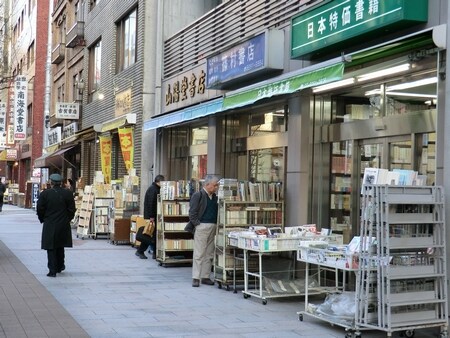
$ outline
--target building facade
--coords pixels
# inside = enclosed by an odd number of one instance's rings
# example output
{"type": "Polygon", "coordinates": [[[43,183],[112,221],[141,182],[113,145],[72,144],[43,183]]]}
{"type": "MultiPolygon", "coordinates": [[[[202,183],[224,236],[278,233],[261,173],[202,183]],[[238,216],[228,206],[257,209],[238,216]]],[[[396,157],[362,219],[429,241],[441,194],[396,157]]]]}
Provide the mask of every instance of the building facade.
{"type": "Polygon", "coordinates": [[[6,138],[1,146],[5,149],[1,157],[2,161],[6,159],[5,177],[8,182],[19,184],[20,191],[26,192],[26,183],[35,180],[39,180],[39,172],[33,170],[34,160],[41,156],[43,143],[42,135],[44,128],[44,105],[46,58],[48,31],[49,1],[33,0],[31,1],[4,1],[2,5],[4,14],[2,32],[2,99],[6,106],[6,118],[3,125],[6,138]]]}
{"type": "Polygon", "coordinates": [[[156,149],[162,171],[172,179],[202,178],[205,173],[214,173],[229,178],[283,183],[286,206],[286,224],[293,225],[311,223],[344,234],[346,241],[359,231],[359,192],[365,167],[416,170],[428,184],[445,184],[448,158],[444,150],[446,134],[444,130],[446,99],[445,70],[448,7],[446,1],[393,1],[388,4],[370,1],[275,1],[268,5],[255,1],[227,1],[164,41],[162,112],[143,122],[145,132],[157,130],[156,149]]]}

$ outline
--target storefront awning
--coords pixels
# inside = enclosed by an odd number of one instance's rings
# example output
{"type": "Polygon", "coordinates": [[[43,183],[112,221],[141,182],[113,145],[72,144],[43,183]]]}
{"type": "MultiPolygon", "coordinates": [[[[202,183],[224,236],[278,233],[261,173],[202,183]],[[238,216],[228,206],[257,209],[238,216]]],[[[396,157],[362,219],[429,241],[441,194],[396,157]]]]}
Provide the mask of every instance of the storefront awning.
{"type": "Polygon", "coordinates": [[[280,76],[263,82],[226,93],[223,102],[222,110],[226,110],[236,108],[248,105],[265,98],[269,98],[273,96],[293,93],[300,90],[325,84],[331,82],[337,81],[343,79],[344,67],[344,63],[334,61],[334,64],[327,66],[322,65],[307,67],[291,73],[284,74],[280,76]]]}
{"type": "Polygon", "coordinates": [[[175,124],[214,114],[222,110],[222,105],[223,99],[219,98],[191,107],[185,109],[177,112],[162,116],[159,116],[145,122],[144,123],[144,131],[150,130],[175,124]]]}
{"type": "Polygon", "coordinates": [[[74,144],[73,146],[56,150],[57,151],[47,153],[36,159],[35,158],[34,167],[37,168],[52,167],[56,167],[60,168],[62,167],[63,157],[64,153],[69,150],[76,146],[74,144]]]}
{"type": "Polygon", "coordinates": [[[102,123],[96,124],[95,124],[93,128],[97,133],[106,132],[115,129],[119,128],[128,124],[136,124],[136,114],[134,113],[129,113],[124,115],[102,123]]]}

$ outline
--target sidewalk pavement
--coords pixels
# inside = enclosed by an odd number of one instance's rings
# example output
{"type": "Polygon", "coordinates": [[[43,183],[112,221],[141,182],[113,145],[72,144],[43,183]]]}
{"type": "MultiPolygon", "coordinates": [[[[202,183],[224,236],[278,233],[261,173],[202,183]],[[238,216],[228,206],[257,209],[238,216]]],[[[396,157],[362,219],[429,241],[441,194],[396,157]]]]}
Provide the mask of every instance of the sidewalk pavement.
{"type": "MultiPolygon", "coordinates": [[[[266,337],[341,338],[345,336],[345,329],[314,319],[305,317],[303,322],[299,322],[297,312],[304,308],[303,297],[270,299],[266,306],[254,297],[244,299],[241,292],[235,293],[212,286],[202,285],[198,288],[191,287],[191,267],[162,267],[153,259],[142,260],[135,257],[135,250],[128,245],[113,245],[103,239],[81,239],[74,236],[74,247],[66,250],[66,270],[54,278],[47,277],[46,252],[40,249],[41,227],[33,210],[4,205],[0,219],[0,338],[37,337],[93,337],[97,338],[132,337],[266,337]]],[[[416,338],[430,338],[439,336],[439,328],[416,330],[416,338]]],[[[386,337],[385,333],[377,331],[363,332],[363,337],[372,338],[386,337]]]]}

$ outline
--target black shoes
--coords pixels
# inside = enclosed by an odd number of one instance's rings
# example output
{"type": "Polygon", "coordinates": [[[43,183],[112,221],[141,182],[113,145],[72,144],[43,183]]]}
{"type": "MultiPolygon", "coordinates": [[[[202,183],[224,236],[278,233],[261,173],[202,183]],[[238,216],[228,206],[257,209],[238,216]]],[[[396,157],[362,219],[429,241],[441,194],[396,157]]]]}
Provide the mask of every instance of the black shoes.
{"type": "Polygon", "coordinates": [[[57,269],[57,273],[60,273],[65,270],[65,265],[63,265],[58,271],[57,269]]]}
{"type": "MultiPolygon", "coordinates": [[[[208,278],[202,278],[201,280],[201,284],[208,285],[214,285],[214,281],[213,281],[208,278]]],[[[193,279],[192,283],[192,287],[199,287],[200,285],[200,280],[198,279],[193,279]]]]}
{"type": "Polygon", "coordinates": [[[46,275],[49,277],[56,277],[56,272],[50,272],[46,275]]]}
{"type": "Polygon", "coordinates": [[[208,278],[204,278],[201,280],[201,284],[210,285],[214,285],[214,281],[213,281],[208,278]]]}
{"type": "Polygon", "coordinates": [[[136,251],[135,255],[137,256],[141,259],[147,259],[147,255],[146,257],[145,254],[138,251],[136,251]]]}

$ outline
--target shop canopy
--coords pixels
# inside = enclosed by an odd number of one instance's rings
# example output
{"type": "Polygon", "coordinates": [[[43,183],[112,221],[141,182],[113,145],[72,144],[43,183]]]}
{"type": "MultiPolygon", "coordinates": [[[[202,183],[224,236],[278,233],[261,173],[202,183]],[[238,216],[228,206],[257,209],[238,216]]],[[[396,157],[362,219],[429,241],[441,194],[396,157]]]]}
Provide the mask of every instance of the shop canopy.
{"type": "Polygon", "coordinates": [[[64,158],[64,153],[76,146],[75,145],[69,147],[60,149],[53,152],[49,152],[36,159],[35,158],[34,167],[37,168],[54,167],[61,168],[64,158]]]}
{"type": "Polygon", "coordinates": [[[288,73],[272,79],[250,86],[226,93],[223,102],[223,110],[233,109],[251,104],[259,100],[272,97],[272,96],[288,94],[305,89],[340,80],[343,78],[344,66],[344,62],[339,62],[328,66],[324,66],[314,69],[314,66],[304,68],[297,71],[288,73]]]}
{"type": "Polygon", "coordinates": [[[189,107],[180,111],[162,116],[158,116],[153,118],[149,120],[144,123],[144,129],[145,131],[167,126],[176,124],[217,113],[222,110],[223,98],[219,98],[195,106],[189,107]]]}

